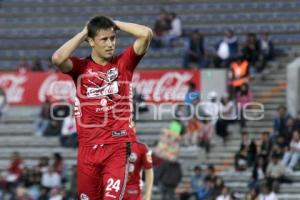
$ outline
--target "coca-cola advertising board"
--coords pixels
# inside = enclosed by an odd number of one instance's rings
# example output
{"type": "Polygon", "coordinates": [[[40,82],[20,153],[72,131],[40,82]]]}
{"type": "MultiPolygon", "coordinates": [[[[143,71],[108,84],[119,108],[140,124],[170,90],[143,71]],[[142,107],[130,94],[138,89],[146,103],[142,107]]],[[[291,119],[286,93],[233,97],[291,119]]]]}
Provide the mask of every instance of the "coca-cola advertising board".
{"type": "Polygon", "coordinates": [[[147,102],[157,103],[178,102],[183,101],[188,90],[188,84],[192,81],[195,85],[197,90],[200,91],[201,87],[200,86],[200,75],[201,77],[200,71],[196,70],[139,70],[141,71],[136,71],[133,77],[133,84],[139,94],[142,94],[147,102]]]}
{"type": "MultiPolygon", "coordinates": [[[[59,99],[73,99],[76,90],[73,82],[69,76],[61,73],[47,72],[28,72],[24,73],[0,72],[0,87],[4,88],[7,98],[8,103],[11,105],[38,105],[45,101],[46,97],[50,97],[54,100],[59,99]]],[[[133,86],[136,87],[137,92],[143,95],[146,101],[155,103],[176,102],[184,100],[185,95],[188,90],[188,83],[191,82],[195,83],[197,90],[200,90],[200,72],[197,70],[139,70],[141,71],[136,71],[133,77],[133,86]]]]}

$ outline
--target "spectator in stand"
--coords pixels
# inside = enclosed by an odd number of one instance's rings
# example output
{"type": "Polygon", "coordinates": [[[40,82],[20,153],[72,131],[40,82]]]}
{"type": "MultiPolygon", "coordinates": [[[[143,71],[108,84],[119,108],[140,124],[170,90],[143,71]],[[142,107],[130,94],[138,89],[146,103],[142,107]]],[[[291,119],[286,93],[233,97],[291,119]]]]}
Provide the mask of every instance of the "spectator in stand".
{"type": "Polygon", "coordinates": [[[191,195],[192,196],[194,196],[197,200],[197,192],[199,189],[199,188],[203,187],[204,177],[204,173],[203,175],[202,168],[199,166],[195,166],[194,169],[194,175],[192,175],[190,181],[192,190],[191,195]]]}
{"type": "Polygon", "coordinates": [[[1,123],[3,113],[5,108],[7,104],[7,99],[6,94],[3,88],[0,87],[0,121],[1,123]]]}
{"type": "Polygon", "coordinates": [[[26,57],[23,57],[18,65],[18,72],[22,74],[27,72],[31,70],[31,66],[28,61],[26,57]]]}
{"type": "Polygon", "coordinates": [[[258,190],[256,189],[251,189],[249,193],[246,195],[246,199],[244,200],[259,200],[258,194],[258,190]]]}
{"type": "Polygon", "coordinates": [[[258,39],[257,38],[255,33],[248,33],[246,39],[245,43],[243,44],[242,53],[244,58],[249,62],[252,67],[256,67],[257,61],[259,60],[260,50],[260,43],[258,39]]]}
{"type": "Polygon", "coordinates": [[[225,145],[228,136],[229,134],[228,129],[228,125],[231,123],[235,122],[237,117],[236,112],[235,105],[233,101],[229,99],[229,97],[228,95],[224,95],[221,100],[221,103],[219,109],[219,114],[220,116],[216,124],[216,134],[223,138],[223,142],[225,145]]]}
{"type": "Polygon", "coordinates": [[[271,134],[267,131],[266,131],[262,133],[261,138],[261,143],[260,145],[258,154],[264,158],[266,160],[268,160],[273,146],[273,144],[269,136],[271,134]]]}
{"type": "Polygon", "coordinates": [[[65,118],[64,118],[61,132],[60,141],[61,145],[64,147],[69,147],[76,148],[77,146],[77,133],[75,119],[73,112],[72,114],[65,118]]]}
{"type": "Polygon", "coordinates": [[[35,133],[35,135],[39,136],[43,136],[44,135],[46,130],[48,127],[51,120],[50,111],[51,105],[50,98],[48,95],[42,105],[40,114],[40,118],[37,123],[35,133]]]}
{"type": "Polygon", "coordinates": [[[292,172],[297,164],[299,159],[300,153],[300,138],[298,130],[293,133],[293,136],[292,141],[291,141],[289,146],[289,150],[284,153],[283,162],[283,163],[287,168],[289,172],[292,172]]]}
{"type": "Polygon", "coordinates": [[[206,120],[202,120],[202,129],[199,136],[199,146],[205,149],[206,153],[209,153],[210,151],[210,142],[214,136],[215,134],[215,127],[213,123],[210,119],[204,119],[206,120]]]}
{"type": "Polygon", "coordinates": [[[275,154],[273,154],[271,160],[272,161],[268,164],[266,173],[268,185],[272,186],[272,188],[276,191],[280,190],[279,189],[279,184],[282,183],[291,183],[291,181],[285,177],[286,169],[286,168],[281,161],[280,163],[280,159],[279,155],[275,154]]]}
{"type": "Polygon", "coordinates": [[[271,190],[270,186],[266,185],[264,185],[263,187],[262,185],[261,193],[259,195],[259,200],[278,200],[278,198],[276,194],[271,190]]]}
{"type": "Polygon", "coordinates": [[[36,57],[33,62],[32,69],[32,71],[44,71],[44,70],[41,59],[37,57],[36,57]]]}
{"type": "Polygon", "coordinates": [[[175,190],[182,178],[182,174],[181,165],[178,161],[168,161],[166,160],[158,167],[156,173],[155,172],[157,182],[160,183],[160,187],[162,198],[162,199],[167,200],[172,200],[176,199],[175,196],[175,190]]]}
{"type": "Polygon", "coordinates": [[[235,156],[234,162],[235,164],[235,170],[238,171],[243,171],[247,170],[248,154],[248,150],[246,146],[243,146],[235,156]]]}
{"type": "Polygon", "coordinates": [[[188,40],[188,43],[186,48],[186,52],[183,59],[183,66],[186,70],[187,69],[189,68],[191,63],[196,63],[197,68],[205,68],[207,65],[207,63],[205,59],[205,55],[204,38],[202,34],[197,30],[196,30],[192,32],[188,40]]]}
{"type": "Polygon", "coordinates": [[[31,200],[33,199],[29,197],[28,192],[26,188],[22,186],[18,186],[15,191],[15,197],[11,198],[14,200],[31,200]]]}
{"type": "Polygon", "coordinates": [[[219,112],[220,102],[218,100],[218,96],[217,92],[213,91],[212,91],[208,93],[207,97],[209,101],[210,102],[205,102],[204,110],[205,116],[204,118],[210,121],[214,124],[216,124],[216,122],[219,116],[219,112]]]}
{"type": "Polygon", "coordinates": [[[228,188],[227,187],[223,187],[222,192],[217,198],[216,200],[233,200],[233,199],[228,188]]]}
{"type": "Polygon", "coordinates": [[[249,137],[249,133],[247,132],[242,132],[242,141],[240,147],[240,149],[243,149],[243,147],[246,147],[247,151],[247,164],[248,166],[252,166],[254,163],[256,158],[257,152],[257,148],[254,140],[251,140],[249,137]]]}
{"type": "Polygon", "coordinates": [[[154,26],[153,31],[154,29],[154,34],[151,45],[155,48],[159,48],[162,47],[162,43],[161,38],[165,36],[171,28],[171,22],[168,16],[169,15],[166,11],[162,9],[160,12],[159,19],[156,20],[154,26]]]}
{"type": "Polygon", "coordinates": [[[228,76],[229,80],[229,86],[230,94],[232,98],[236,98],[237,95],[241,88],[244,84],[248,84],[250,80],[249,71],[249,65],[248,61],[243,58],[242,56],[238,56],[233,62],[231,62],[228,76]]]}
{"type": "Polygon", "coordinates": [[[273,126],[273,133],[271,137],[273,142],[275,142],[276,138],[279,134],[284,134],[287,129],[287,123],[290,118],[292,118],[291,116],[287,111],[286,107],[284,105],[280,105],[277,109],[278,114],[277,115],[274,119],[273,126]]]}
{"type": "Polygon", "coordinates": [[[193,104],[193,102],[198,101],[200,98],[200,93],[201,92],[197,91],[195,83],[191,82],[188,85],[188,89],[187,93],[185,97],[185,104],[193,104]]]}
{"type": "Polygon", "coordinates": [[[214,180],[210,179],[212,178],[207,177],[204,179],[204,183],[203,186],[199,188],[197,192],[198,198],[198,200],[207,200],[214,199],[213,188],[214,190],[214,180]]]}
{"type": "Polygon", "coordinates": [[[182,30],[181,21],[176,14],[177,13],[172,12],[168,14],[169,21],[171,22],[171,29],[167,31],[167,33],[161,38],[162,40],[162,44],[165,46],[170,47],[172,45],[172,41],[173,41],[178,38],[182,35],[182,30]]]}
{"type": "Polygon", "coordinates": [[[143,95],[138,93],[135,87],[133,90],[133,109],[134,117],[138,116],[137,115],[137,112],[140,113],[148,112],[149,110],[148,106],[147,106],[143,95]]]}
{"type": "Polygon", "coordinates": [[[241,118],[240,119],[240,124],[243,129],[246,125],[246,120],[244,114],[246,108],[250,108],[245,106],[249,103],[253,101],[253,95],[249,88],[249,85],[246,83],[241,86],[239,91],[237,93],[236,100],[238,104],[238,107],[241,118]]]}
{"type": "Polygon", "coordinates": [[[274,59],[275,55],[274,45],[272,40],[269,38],[269,34],[268,32],[264,32],[261,36],[259,43],[260,47],[260,58],[259,58],[261,63],[260,64],[257,69],[257,72],[261,72],[265,69],[267,62],[273,59],[274,59]]]}
{"type": "Polygon", "coordinates": [[[64,175],[66,168],[65,163],[64,165],[64,160],[60,153],[54,153],[53,156],[53,162],[52,166],[54,170],[55,171],[61,175],[64,175]]]}
{"type": "Polygon", "coordinates": [[[289,146],[289,143],[286,143],[286,142],[283,136],[281,135],[279,135],[276,139],[276,143],[273,144],[272,150],[272,154],[274,153],[278,154],[280,158],[283,158],[283,156],[285,152],[289,146]]]}
{"type": "Polygon", "coordinates": [[[56,172],[53,166],[51,166],[47,172],[45,172],[42,174],[41,185],[49,191],[54,188],[60,188],[62,185],[62,178],[60,174],[56,172]]]}
{"type": "Polygon", "coordinates": [[[256,190],[260,188],[261,184],[265,183],[266,175],[267,161],[261,156],[260,155],[257,159],[252,171],[252,179],[250,183],[249,182],[249,187],[252,189],[256,189],[256,190]]]}
{"type": "Polygon", "coordinates": [[[216,52],[217,50],[216,56],[214,61],[215,63],[215,67],[220,68],[227,68],[230,63],[231,63],[232,59],[236,57],[238,53],[238,42],[237,38],[232,30],[228,30],[224,32],[224,37],[216,46],[216,52]]]}
{"type": "Polygon", "coordinates": [[[40,172],[44,173],[44,172],[48,171],[49,165],[50,167],[49,161],[49,157],[45,156],[43,158],[42,156],[39,160],[37,167],[39,168],[40,172]]]}
{"type": "Polygon", "coordinates": [[[286,125],[286,130],[285,128],[284,132],[280,133],[277,137],[282,136],[284,139],[285,143],[289,144],[293,136],[293,132],[295,131],[295,124],[294,126],[295,122],[294,119],[291,117],[287,120],[286,125]]]}
{"type": "Polygon", "coordinates": [[[20,152],[13,152],[10,159],[10,163],[7,169],[6,180],[11,186],[15,186],[13,185],[16,184],[20,177],[21,177],[23,168],[23,160],[19,153],[20,152]]]}
{"type": "Polygon", "coordinates": [[[202,130],[202,124],[195,114],[192,119],[189,120],[186,129],[185,134],[183,136],[183,141],[185,146],[189,146],[196,147],[198,145],[199,141],[199,137],[202,130]]]}

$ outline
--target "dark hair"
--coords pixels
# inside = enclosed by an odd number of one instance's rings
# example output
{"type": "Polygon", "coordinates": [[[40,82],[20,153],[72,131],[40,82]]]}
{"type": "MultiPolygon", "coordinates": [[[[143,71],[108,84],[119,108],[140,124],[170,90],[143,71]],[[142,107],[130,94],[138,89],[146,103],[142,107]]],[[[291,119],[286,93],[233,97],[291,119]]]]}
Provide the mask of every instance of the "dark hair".
{"type": "Polygon", "coordinates": [[[95,17],[94,17],[88,22],[87,27],[88,33],[88,37],[94,38],[97,34],[98,31],[102,29],[103,30],[113,28],[116,30],[116,26],[114,22],[109,18],[104,16],[97,16],[95,17]]]}

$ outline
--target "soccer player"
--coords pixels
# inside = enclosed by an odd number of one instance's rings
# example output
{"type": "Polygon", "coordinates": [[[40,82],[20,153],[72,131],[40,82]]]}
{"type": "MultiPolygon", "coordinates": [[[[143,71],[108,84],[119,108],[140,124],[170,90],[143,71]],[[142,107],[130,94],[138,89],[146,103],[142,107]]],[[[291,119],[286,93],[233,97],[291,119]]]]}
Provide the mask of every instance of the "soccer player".
{"type": "Polygon", "coordinates": [[[143,168],[145,172],[145,181],[146,189],[145,193],[144,198],[143,200],[151,200],[152,191],[154,175],[153,176],[152,159],[152,154],[151,152],[145,144],[139,142],[135,142],[131,144],[131,154],[129,158],[129,178],[127,183],[126,190],[123,200],[142,200],[141,183],[141,175],[143,168]]]}
{"type": "Polygon", "coordinates": [[[125,189],[128,170],[128,157],[130,154],[130,143],[136,141],[135,133],[131,115],[132,113],[132,104],[131,100],[132,96],[131,82],[134,70],[148,48],[153,35],[151,29],[145,26],[136,24],[117,21],[113,21],[109,18],[102,16],[98,16],[91,19],[84,29],[60,47],[52,56],[52,62],[63,72],[70,75],[73,79],[76,85],[75,114],[77,126],[79,145],[77,161],[78,166],[77,171],[78,175],[77,179],[78,185],[78,199],[83,200],[103,200],[122,199],[125,189]],[[116,47],[116,30],[120,30],[130,34],[136,38],[133,44],[128,47],[120,54],[116,56],[113,55],[116,47]],[[91,55],[85,58],[80,58],[72,56],[73,51],[82,43],[87,40],[91,48],[91,55]]]}

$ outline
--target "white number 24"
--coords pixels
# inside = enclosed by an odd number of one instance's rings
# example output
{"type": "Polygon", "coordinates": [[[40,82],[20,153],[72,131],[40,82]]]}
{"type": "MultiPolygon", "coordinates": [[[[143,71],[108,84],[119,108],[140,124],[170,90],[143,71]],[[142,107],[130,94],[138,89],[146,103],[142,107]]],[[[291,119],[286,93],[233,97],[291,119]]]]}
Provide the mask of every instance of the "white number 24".
{"type": "Polygon", "coordinates": [[[120,189],[120,181],[118,178],[115,182],[114,179],[110,178],[109,178],[107,182],[106,192],[107,191],[115,190],[117,193],[120,189]]]}

